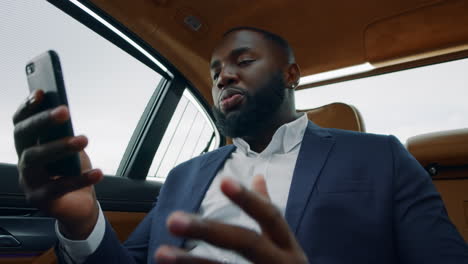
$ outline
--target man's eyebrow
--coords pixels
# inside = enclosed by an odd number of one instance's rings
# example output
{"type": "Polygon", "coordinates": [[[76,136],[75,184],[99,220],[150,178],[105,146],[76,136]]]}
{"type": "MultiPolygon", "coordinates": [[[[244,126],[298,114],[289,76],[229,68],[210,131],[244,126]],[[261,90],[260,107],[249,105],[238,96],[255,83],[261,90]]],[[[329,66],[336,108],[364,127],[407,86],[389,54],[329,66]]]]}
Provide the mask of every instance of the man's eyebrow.
{"type": "MultiPolygon", "coordinates": [[[[229,57],[236,57],[242,54],[251,50],[251,48],[249,47],[240,47],[235,49],[230,52],[229,57]]],[[[220,60],[216,60],[211,63],[210,68],[212,69],[216,68],[220,66],[220,60]]]]}
{"type": "Polygon", "coordinates": [[[218,60],[216,60],[212,62],[210,66],[210,69],[218,68],[220,65],[220,61],[218,60]]]}
{"type": "Polygon", "coordinates": [[[241,48],[237,48],[231,51],[229,56],[232,57],[236,57],[251,50],[251,48],[249,47],[239,47],[241,48]]]}

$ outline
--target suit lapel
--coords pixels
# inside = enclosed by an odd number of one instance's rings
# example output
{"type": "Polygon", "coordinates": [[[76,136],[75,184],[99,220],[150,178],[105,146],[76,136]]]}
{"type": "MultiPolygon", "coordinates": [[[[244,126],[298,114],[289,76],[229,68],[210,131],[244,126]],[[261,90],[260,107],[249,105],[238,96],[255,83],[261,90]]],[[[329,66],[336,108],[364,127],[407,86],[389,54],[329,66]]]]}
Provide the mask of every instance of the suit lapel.
{"type": "MultiPolygon", "coordinates": [[[[187,191],[188,195],[184,195],[178,206],[177,210],[181,210],[190,213],[197,213],[200,207],[202,201],[211,183],[217,174],[217,173],[231,153],[235,150],[235,146],[227,146],[211,153],[209,155],[205,161],[201,164],[199,169],[195,172],[192,175],[187,181],[187,185],[183,189],[187,191]]],[[[178,247],[183,247],[187,239],[176,237],[170,237],[173,241],[172,244],[178,247]]]]}
{"type": "Polygon", "coordinates": [[[328,131],[317,126],[310,121],[305,132],[297,160],[289,192],[289,195],[286,208],[285,217],[292,231],[297,234],[298,227],[305,208],[311,195],[317,179],[326,161],[330,151],[335,142],[331,135],[328,131]]]}
{"type": "Polygon", "coordinates": [[[194,179],[190,195],[184,196],[188,198],[184,203],[185,209],[189,212],[195,213],[197,212],[206,193],[213,180],[222,166],[223,166],[225,161],[236,148],[232,145],[228,146],[221,151],[217,153],[212,153],[210,157],[201,165],[198,174],[201,174],[194,179]]]}
{"type": "MultiPolygon", "coordinates": [[[[172,197],[173,203],[167,203],[159,208],[158,218],[154,220],[158,223],[153,225],[150,246],[149,252],[154,252],[159,244],[167,244],[182,248],[187,239],[174,236],[169,233],[164,224],[169,214],[175,210],[179,210],[191,213],[197,213],[198,210],[207,190],[217,173],[231,153],[235,150],[235,146],[227,146],[206,154],[206,159],[201,161],[199,166],[194,165],[189,169],[193,170],[184,175],[189,176],[182,179],[182,182],[176,182],[177,190],[172,197]],[[184,193],[184,195],[177,197],[177,193],[182,193],[184,193]],[[182,197],[180,200],[176,199],[182,197]]],[[[153,257],[149,256],[148,259],[148,263],[154,263],[153,257]]]]}

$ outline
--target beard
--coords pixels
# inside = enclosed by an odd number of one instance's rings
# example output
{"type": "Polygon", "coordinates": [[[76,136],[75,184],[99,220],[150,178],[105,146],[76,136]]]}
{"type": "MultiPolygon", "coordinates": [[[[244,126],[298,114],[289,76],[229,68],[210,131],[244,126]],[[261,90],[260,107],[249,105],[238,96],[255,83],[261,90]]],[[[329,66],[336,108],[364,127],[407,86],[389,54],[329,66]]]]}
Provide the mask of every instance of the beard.
{"type": "Polygon", "coordinates": [[[256,94],[250,94],[242,88],[245,99],[244,104],[238,109],[225,114],[219,109],[213,106],[213,111],[217,126],[221,134],[232,138],[254,136],[267,127],[285,99],[286,91],[284,78],[281,71],[273,74],[269,80],[265,84],[258,88],[256,94]]]}

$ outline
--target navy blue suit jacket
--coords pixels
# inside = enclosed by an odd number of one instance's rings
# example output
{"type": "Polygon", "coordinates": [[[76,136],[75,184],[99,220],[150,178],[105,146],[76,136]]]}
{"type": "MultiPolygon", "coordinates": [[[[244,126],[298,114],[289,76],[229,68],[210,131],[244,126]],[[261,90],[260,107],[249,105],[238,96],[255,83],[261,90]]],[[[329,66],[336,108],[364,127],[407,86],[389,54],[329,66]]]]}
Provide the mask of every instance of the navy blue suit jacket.
{"type": "MultiPolygon", "coordinates": [[[[392,263],[457,264],[468,263],[468,246],[448,218],[444,205],[428,174],[394,137],[320,128],[309,121],[296,164],[287,202],[285,218],[312,264],[338,263],[392,263]]],[[[182,246],[185,240],[170,235],[165,225],[167,216],[176,209],[196,213],[211,182],[235,147],[226,146],[181,164],[171,171],[161,191],[156,205],[123,245],[120,245],[108,222],[104,238],[96,252],[88,258],[86,263],[152,263],[155,250],[162,244],[182,246]]]]}

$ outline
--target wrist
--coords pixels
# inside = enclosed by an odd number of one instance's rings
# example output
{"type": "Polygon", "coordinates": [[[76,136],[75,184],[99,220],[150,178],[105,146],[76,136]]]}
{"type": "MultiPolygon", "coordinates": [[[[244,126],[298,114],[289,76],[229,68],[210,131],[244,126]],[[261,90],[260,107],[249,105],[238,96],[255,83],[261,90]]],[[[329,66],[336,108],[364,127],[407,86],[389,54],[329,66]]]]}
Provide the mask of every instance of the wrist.
{"type": "Polygon", "coordinates": [[[71,219],[67,220],[63,219],[58,219],[58,225],[60,233],[66,238],[72,240],[86,240],[92,232],[97,222],[99,215],[99,208],[96,202],[93,211],[92,209],[88,216],[77,219],[71,219]]]}

